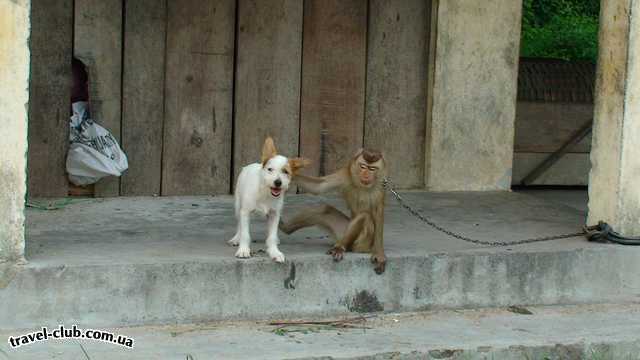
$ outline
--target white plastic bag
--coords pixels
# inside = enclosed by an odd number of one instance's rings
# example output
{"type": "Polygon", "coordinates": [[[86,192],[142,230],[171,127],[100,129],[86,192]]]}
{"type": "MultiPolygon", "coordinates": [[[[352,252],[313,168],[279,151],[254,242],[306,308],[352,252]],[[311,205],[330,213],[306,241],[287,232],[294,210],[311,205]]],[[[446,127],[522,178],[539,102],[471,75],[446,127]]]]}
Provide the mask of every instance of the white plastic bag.
{"type": "Polygon", "coordinates": [[[116,140],[108,131],[89,118],[88,106],[87,102],[77,102],[72,104],[73,112],[70,121],[70,145],[66,163],[69,180],[76,185],[85,185],[94,183],[106,176],[120,176],[128,167],[127,157],[121,149],[116,140]]]}

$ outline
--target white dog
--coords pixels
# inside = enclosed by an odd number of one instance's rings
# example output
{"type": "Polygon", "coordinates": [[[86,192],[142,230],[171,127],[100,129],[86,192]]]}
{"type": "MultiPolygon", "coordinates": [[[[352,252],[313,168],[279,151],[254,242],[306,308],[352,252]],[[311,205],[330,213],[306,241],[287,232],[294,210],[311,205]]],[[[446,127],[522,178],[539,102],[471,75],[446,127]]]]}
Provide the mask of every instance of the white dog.
{"type": "Polygon", "coordinates": [[[228,243],[234,246],[239,246],[235,256],[239,258],[250,258],[250,219],[251,213],[256,212],[267,216],[268,228],[266,241],[267,251],[270,258],[277,262],[284,262],[285,258],[278,248],[279,241],[278,234],[278,226],[284,201],[284,195],[288,188],[292,177],[298,170],[307,165],[309,161],[299,158],[290,159],[277,154],[273,139],[268,136],[263,146],[261,163],[256,163],[245,166],[240,172],[235,189],[235,213],[238,221],[237,232],[228,243]]]}

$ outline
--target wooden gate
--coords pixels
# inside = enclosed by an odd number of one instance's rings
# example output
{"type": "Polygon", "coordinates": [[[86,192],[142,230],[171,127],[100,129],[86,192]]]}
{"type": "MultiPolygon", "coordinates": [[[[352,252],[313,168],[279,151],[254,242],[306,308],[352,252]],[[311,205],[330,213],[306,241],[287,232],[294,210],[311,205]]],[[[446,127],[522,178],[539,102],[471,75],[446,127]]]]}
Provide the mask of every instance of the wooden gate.
{"type": "Polygon", "coordinates": [[[231,191],[234,177],[242,166],[258,160],[262,139],[271,134],[282,154],[308,156],[313,162],[309,174],[327,173],[339,167],[358,147],[367,146],[382,149],[390,162],[397,184],[404,189],[424,187],[426,99],[431,4],[425,0],[45,0],[32,2],[32,67],[29,136],[29,192],[31,196],[65,196],[68,191],[64,168],[68,127],[70,68],[72,54],[85,63],[89,69],[92,118],[115,134],[128,156],[130,168],[121,178],[102,179],[95,187],[95,196],[176,195],[223,194],[231,191]]]}

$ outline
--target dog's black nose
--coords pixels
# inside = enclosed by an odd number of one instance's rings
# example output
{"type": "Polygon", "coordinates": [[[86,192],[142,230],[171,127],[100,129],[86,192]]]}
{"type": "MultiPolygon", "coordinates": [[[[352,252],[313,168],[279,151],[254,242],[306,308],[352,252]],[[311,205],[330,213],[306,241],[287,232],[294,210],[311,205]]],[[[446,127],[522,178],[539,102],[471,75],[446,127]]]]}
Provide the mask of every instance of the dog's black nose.
{"type": "Polygon", "coordinates": [[[274,184],[276,187],[280,187],[282,185],[282,181],[280,179],[276,179],[274,182],[274,184]]]}

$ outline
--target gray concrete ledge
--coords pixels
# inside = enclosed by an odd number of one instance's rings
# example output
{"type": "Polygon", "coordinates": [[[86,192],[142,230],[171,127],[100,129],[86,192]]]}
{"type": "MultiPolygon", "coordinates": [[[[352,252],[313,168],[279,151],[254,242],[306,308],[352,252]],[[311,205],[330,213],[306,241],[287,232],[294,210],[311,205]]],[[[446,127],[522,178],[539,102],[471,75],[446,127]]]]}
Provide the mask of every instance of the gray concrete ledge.
{"type": "MultiPolygon", "coordinates": [[[[600,305],[529,307],[531,315],[521,315],[502,309],[439,311],[380,315],[372,317],[350,329],[309,327],[289,327],[276,334],[277,327],[261,322],[215,322],[184,325],[150,326],[109,329],[112,333],[129,337],[135,340],[133,349],[122,348],[116,345],[84,340],[74,341],[51,341],[28,345],[12,350],[6,341],[0,342],[0,356],[4,353],[11,359],[174,359],[178,360],[191,359],[262,359],[384,359],[517,360],[636,360],[640,351],[640,305],[600,305]],[[80,342],[88,355],[84,355],[80,342]]],[[[23,332],[0,330],[0,338],[19,335],[23,332]]]]}
{"type": "MultiPolygon", "coordinates": [[[[6,266],[0,272],[0,328],[25,328],[62,323],[75,323],[88,326],[122,326],[148,324],[185,323],[228,319],[261,319],[298,316],[332,316],[370,310],[401,311],[495,307],[517,304],[538,305],[636,301],[640,293],[640,248],[587,243],[584,239],[571,239],[507,248],[489,248],[470,245],[430,230],[390,202],[385,230],[389,261],[387,272],[379,277],[373,272],[367,256],[349,253],[342,263],[334,263],[324,252],[330,244],[317,230],[304,231],[293,237],[281,236],[281,248],[287,256],[287,264],[275,264],[262,255],[243,261],[233,258],[234,249],[224,244],[235,228],[229,198],[118,199],[77,203],[56,211],[32,211],[28,213],[27,265],[6,266]]],[[[584,213],[577,209],[531,196],[511,193],[475,194],[445,194],[407,193],[407,199],[448,227],[486,239],[513,239],[531,235],[573,231],[582,224],[584,213]]],[[[293,196],[284,216],[319,199],[306,196],[293,196]]],[[[256,221],[254,250],[263,247],[261,221],[256,221]]]]}
{"type": "Polygon", "coordinates": [[[611,247],[607,248],[549,252],[506,252],[474,251],[462,253],[391,257],[387,272],[381,276],[374,275],[366,256],[350,256],[338,265],[325,257],[298,259],[294,257],[286,265],[276,265],[264,257],[242,262],[231,259],[222,261],[124,265],[91,265],[47,267],[42,268],[26,266],[15,271],[9,285],[0,291],[0,328],[19,328],[62,323],[75,323],[94,326],[115,326],[196,322],[226,319],[258,319],[299,316],[332,316],[362,310],[379,310],[378,302],[385,311],[406,311],[448,308],[495,307],[516,304],[542,305],[634,301],[640,294],[640,264],[637,251],[611,247]]]}

